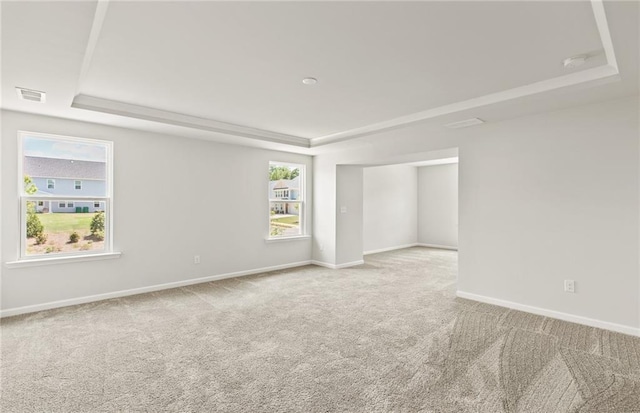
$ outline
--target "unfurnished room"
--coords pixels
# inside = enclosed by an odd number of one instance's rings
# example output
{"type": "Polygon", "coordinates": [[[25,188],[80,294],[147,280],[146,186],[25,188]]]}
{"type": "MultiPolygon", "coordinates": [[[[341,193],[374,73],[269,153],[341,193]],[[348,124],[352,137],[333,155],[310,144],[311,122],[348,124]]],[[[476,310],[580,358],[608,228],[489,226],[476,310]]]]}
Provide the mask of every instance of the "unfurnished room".
{"type": "Polygon", "coordinates": [[[10,413],[176,412],[299,413],[640,413],[640,2],[631,0],[517,1],[22,1],[0,0],[0,411],[10,413]]]}

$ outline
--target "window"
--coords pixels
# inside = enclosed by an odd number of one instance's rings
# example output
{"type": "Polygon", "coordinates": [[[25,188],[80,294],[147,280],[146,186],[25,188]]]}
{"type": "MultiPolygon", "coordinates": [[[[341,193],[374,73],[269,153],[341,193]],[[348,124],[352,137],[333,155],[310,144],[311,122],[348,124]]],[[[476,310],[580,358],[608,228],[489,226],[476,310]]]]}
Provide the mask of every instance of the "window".
{"type": "Polygon", "coordinates": [[[304,165],[293,164],[274,162],[270,162],[269,167],[269,238],[290,237],[304,235],[304,214],[305,210],[304,199],[304,165]]]}
{"type": "Polygon", "coordinates": [[[100,206],[100,202],[98,201],[94,201],[94,208],[99,208],[100,206]]]}
{"type": "Polygon", "coordinates": [[[37,133],[19,132],[20,145],[19,174],[20,178],[21,220],[21,243],[20,259],[32,260],[52,256],[66,256],[100,254],[112,252],[111,218],[112,214],[112,143],[107,141],[56,136],[37,133]],[[86,180],[90,180],[92,185],[85,187],[81,196],[77,192],[86,180]],[[99,207],[99,211],[93,212],[88,207],[92,204],[99,207]],[[46,202],[52,209],[35,207],[44,206],[46,202]],[[75,231],[80,237],[69,237],[75,231]],[[55,194],[48,190],[56,189],[55,194]]]}

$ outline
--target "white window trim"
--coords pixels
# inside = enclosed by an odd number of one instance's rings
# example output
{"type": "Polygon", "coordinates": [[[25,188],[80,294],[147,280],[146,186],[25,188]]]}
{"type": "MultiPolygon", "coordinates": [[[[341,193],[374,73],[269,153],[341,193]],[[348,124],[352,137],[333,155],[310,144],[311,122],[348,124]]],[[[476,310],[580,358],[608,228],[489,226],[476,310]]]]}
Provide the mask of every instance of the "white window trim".
{"type": "Polygon", "coordinates": [[[299,176],[300,186],[298,199],[292,200],[280,198],[268,199],[268,206],[267,210],[268,214],[267,219],[268,221],[266,242],[270,243],[275,241],[298,240],[308,239],[312,236],[307,231],[307,227],[306,223],[307,219],[307,212],[306,193],[307,189],[306,170],[307,166],[305,164],[288,162],[270,161],[268,166],[283,166],[297,168],[300,170],[299,176]],[[295,203],[300,205],[299,210],[300,234],[296,235],[270,236],[271,216],[271,205],[274,203],[295,203]]]}
{"type": "MultiPolygon", "coordinates": [[[[47,179],[46,182],[47,189],[55,189],[55,179],[47,179]],[[50,188],[49,186],[49,182],[51,182],[52,186],[50,188]]],[[[20,172],[22,172],[22,156],[21,156],[19,161],[20,165],[20,172]]],[[[22,148],[20,146],[20,152],[22,152],[22,148]]],[[[22,143],[21,139],[20,141],[20,145],[22,143]]],[[[22,185],[24,185],[23,183],[22,185]]]]}
{"type": "Polygon", "coordinates": [[[83,186],[82,180],[74,180],[74,190],[82,190],[82,184],[83,186]],[[79,185],[78,185],[75,183],[79,183],[79,185]],[[79,189],[78,187],[79,186],[79,189]]]}
{"type": "Polygon", "coordinates": [[[17,262],[29,263],[29,265],[44,265],[49,263],[68,262],[64,260],[71,258],[75,261],[91,260],[93,258],[119,256],[120,252],[113,251],[113,180],[114,176],[113,169],[113,141],[73,137],[45,133],[24,131],[20,130],[18,134],[18,183],[20,204],[21,208],[20,213],[20,248],[17,260],[5,264],[14,268],[17,262]],[[59,201],[59,197],[55,195],[43,196],[37,196],[29,195],[24,192],[23,151],[23,140],[25,136],[45,138],[74,143],[81,142],[91,144],[105,145],[107,149],[106,160],[106,185],[104,197],[87,196],[71,197],[65,196],[68,200],[93,202],[97,200],[105,203],[105,230],[104,249],[99,251],[77,251],[65,253],[34,255],[26,255],[26,200],[34,201],[43,200],[59,201]]]}

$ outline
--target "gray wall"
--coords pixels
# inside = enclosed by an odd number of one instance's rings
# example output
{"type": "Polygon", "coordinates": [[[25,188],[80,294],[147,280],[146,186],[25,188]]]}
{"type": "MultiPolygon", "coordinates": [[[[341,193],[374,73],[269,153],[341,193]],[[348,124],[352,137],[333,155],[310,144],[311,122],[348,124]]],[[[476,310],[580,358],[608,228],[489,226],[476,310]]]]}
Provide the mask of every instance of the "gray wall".
{"type": "MultiPolygon", "coordinates": [[[[214,143],[34,115],[2,111],[1,239],[3,262],[15,260],[19,252],[17,152],[17,130],[23,130],[114,141],[114,247],[123,253],[120,259],[20,268],[2,268],[1,309],[8,309],[198,278],[310,261],[310,239],[267,244],[269,215],[268,194],[268,175],[269,161],[300,163],[307,165],[308,207],[312,204],[312,158],[308,156],[214,143]],[[194,255],[200,255],[202,264],[194,265],[194,255]]],[[[310,208],[305,217],[313,215],[310,208]]]]}
{"type": "Polygon", "coordinates": [[[418,182],[417,167],[402,165],[385,166],[364,168],[363,181],[363,247],[365,254],[381,250],[396,248],[416,244],[418,237],[418,182]]]}
{"type": "Polygon", "coordinates": [[[457,249],[458,245],[458,163],[450,164],[419,167],[417,176],[418,196],[418,212],[417,216],[418,226],[418,243],[457,249]]]}

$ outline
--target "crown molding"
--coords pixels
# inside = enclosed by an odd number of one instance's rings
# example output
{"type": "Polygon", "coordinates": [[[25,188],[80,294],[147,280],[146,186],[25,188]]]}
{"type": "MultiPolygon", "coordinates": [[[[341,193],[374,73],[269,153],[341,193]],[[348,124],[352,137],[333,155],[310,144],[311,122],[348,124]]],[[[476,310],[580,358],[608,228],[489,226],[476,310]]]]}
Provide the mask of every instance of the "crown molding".
{"type": "Polygon", "coordinates": [[[607,63],[601,66],[545,80],[495,93],[490,94],[479,97],[442,106],[353,129],[310,139],[311,147],[319,146],[343,141],[373,134],[441,116],[503,102],[532,95],[577,85],[596,84],[607,81],[619,80],[619,70],[604,8],[603,0],[591,0],[591,4],[607,63]]]}
{"type": "Polygon", "coordinates": [[[609,65],[605,65],[570,74],[483,96],[438,107],[424,111],[361,127],[333,134],[311,139],[311,148],[352,139],[377,133],[387,130],[442,116],[528,96],[571,86],[593,82],[599,83],[606,80],[617,80],[619,75],[617,69],[609,65]]]}
{"type": "Polygon", "coordinates": [[[77,95],[72,102],[71,107],[139,119],[149,121],[196,129],[220,133],[235,136],[291,145],[306,148],[310,147],[309,139],[258,129],[218,121],[214,120],[137,105],[84,95],[77,95]]]}
{"type": "Polygon", "coordinates": [[[204,118],[80,94],[81,85],[88,71],[106,14],[109,0],[99,0],[81,69],[76,95],[72,102],[72,107],[150,121],[253,139],[307,148],[315,147],[339,142],[374,134],[391,129],[403,127],[414,123],[459,112],[573,86],[588,86],[610,81],[619,80],[619,70],[602,0],[591,0],[591,4],[607,63],[603,65],[514,88],[438,107],[372,124],[311,139],[204,118]]]}

